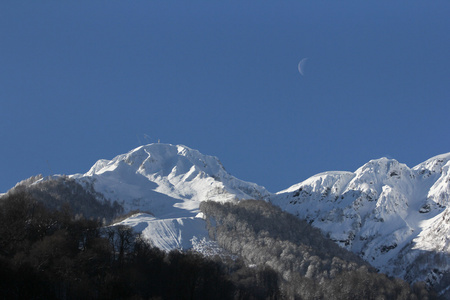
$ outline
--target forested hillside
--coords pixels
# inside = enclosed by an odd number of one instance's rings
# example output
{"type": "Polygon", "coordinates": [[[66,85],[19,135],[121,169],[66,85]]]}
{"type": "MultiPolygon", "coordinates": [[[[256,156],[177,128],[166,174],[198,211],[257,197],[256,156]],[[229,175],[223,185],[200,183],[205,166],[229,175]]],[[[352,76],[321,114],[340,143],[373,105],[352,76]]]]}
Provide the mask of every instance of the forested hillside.
{"type": "Polygon", "coordinates": [[[92,186],[87,183],[83,186],[73,179],[66,176],[57,176],[43,180],[42,176],[38,175],[30,178],[18,183],[15,187],[8,191],[7,195],[13,195],[19,193],[23,193],[27,194],[50,210],[55,210],[70,209],[71,213],[79,217],[83,217],[89,219],[98,219],[105,223],[112,221],[118,215],[124,212],[123,207],[116,202],[112,202],[108,200],[101,194],[95,191],[92,186]]]}
{"type": "Polygon", "coordinates": [[[269,267],[249,268],[240,260],[205,259],[200,253],[175,251],[167,252],[151,247],[129,228],[122,226],[104,227],[99,220],[89,220],[79,215],[74,215],[68,206],[59,209],[47,207],[44,203],[35,199],[31,193],[16,191],[0,198],[0,299],[147,299],[280,299],[279,293],[276,274],[269,267]]]}
{"type": "Polygon", "coordinates": [[[299,219],[264,201],[248,200],[234,203],[203,202],[200,207],[206,218],[210,234],[221,246],[235,254],[240,255],[249,265],[260,266],[268,266],[276,271],[283,294],[288,299],[427,299],[431,297],[423,283],[418,283],[411,287],[404,280],[388,278],[385,274],[380,274],[354,254],[342,248],[323,236],[319,230],[312,227],[305,221],[299,219]]]}

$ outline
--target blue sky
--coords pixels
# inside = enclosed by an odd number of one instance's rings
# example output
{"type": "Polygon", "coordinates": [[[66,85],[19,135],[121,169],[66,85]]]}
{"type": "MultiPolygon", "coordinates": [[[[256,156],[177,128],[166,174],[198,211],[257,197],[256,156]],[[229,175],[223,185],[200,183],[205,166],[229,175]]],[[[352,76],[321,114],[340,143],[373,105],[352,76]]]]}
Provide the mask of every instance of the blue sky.
{"type": "Polygon", "coordinates": [[[85,173],[99,158],[109,159],[147,142],[182,144],[219,158],[230,173],[241,179],[258,183],[275,193],[320,172],[331,170],[353,171],[369,160],[385,156],[397,159],[411,167],[435,155],[450,152],[449,130],[450,126],[450,1],[114,1],[3,1],[0,6],[0,191],[4,192],[20,180],[36,175],[85,173]],[[307,57],[303,76],[297,71],[297,63],[307,57]]]}

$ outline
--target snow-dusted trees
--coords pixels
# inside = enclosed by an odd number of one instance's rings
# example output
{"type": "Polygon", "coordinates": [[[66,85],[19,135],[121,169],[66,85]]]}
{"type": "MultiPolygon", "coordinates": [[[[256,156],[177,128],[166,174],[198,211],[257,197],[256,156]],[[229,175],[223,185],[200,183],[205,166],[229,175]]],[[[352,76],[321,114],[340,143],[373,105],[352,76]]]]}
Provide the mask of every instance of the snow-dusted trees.
{"type": "Polygon", "coordinates": [[[305,299],[373,299],[379,296],[385,299],[415,299],[415,295],[406,282],[399,280],[390,280],[384,275],[376,273],[374,269],[354,254],[340,247],[330,240],[324,237],[318,229],[314,228],[304,221],[275,207],[265,201],[248,200],[237,203],[219,203],[210,201],[201,203],[200,209],[205,215],[210,236],[216,240],[221,246],[235,254],[240,255],[249,265],[268,266],[275,270],[278,275],[285,298],[292,299],[298,297],[305,299]]]}
{"type": "Polygon", "coordinates": [[[51,210],[60,210],[65,207],[70,209],[73,214],[89,219],[103,219],[106,221],[110,221],[119,214],[123,212],[123,208],[116,202],[112,203],[94,190],[92,184],[87,183],[83,186],[74,180],[66,176],[62,176],[53,178],[47,178],[43,181],[41,176],[37,176],[21,182],[9,191],[7,195],[13,195],[16,193],[25,193],[51,210]]]}

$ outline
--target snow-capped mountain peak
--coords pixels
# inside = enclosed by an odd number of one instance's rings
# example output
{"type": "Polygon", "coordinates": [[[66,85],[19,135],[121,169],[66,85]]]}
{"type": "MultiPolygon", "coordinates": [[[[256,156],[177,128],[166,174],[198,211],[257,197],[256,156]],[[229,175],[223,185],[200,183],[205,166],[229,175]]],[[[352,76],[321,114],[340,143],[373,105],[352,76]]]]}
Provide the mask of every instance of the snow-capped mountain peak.
{"type": "Polygon", "coordinates": [[[146,146],[141,146],[125,154],[119,155],[111,160],[99,160],[85,175],[91,176],[95,174],[99,175],[105,172],[116,170],[120,165],[124,163],[128,165],[144,176],[155,177],[161,177],[170,175],[175,176],[196,170],[196,173],[202,172],[208,176],[218,176],[226,172],[220,162],[216,157],[202,155],[199,151],[191,149],[185,146],[179,145],[175,146],[166,144],[151,144],[146,146]]]}
{"type": "MultiPolygon", "coordinates": [[[[446,244],[450,239],[448,230],[441,231],[439,240],[435,238],[438,228],[450,228],[449,208],[450,198],[450,153],[434,157],[412,168],[393,159],[382,158],[369,161],[354,172],[327,172],[316,175],[277,194],[270,200],[285,210],[308,220],[343,247],[356,253],[387,274],[415,280],[427,280],[428,273],[418,274],[406,265],[410,262],[422,258],[422,253],[431,249],[439,249],[439,254],[450,258],[450,251],[446,244]]],[[[435,272],[450,272],[448,265],[437,264],[433,266],[435,272]]]]}
{"type": "Polygon", "coordinates": [[[227,172],[216,157],[201,154],[199,151],[180,145],[161,144],[157,143],[138,147],[125,154],[119,155],[111,160],[99,160],[87,173],[73,175],[79,182],[88,181],[92,183],[96,191],[105,195],[108,199],[115,200],[124,205],[127,210],[140,210],[149,211],[158,216],[174,213],[172,207],[179,208],[181,215],[195,215],[198,211],[199,202],[207,200],[230,201],[228,200],[254,198],[259,199],[268,197],[270,193],[264,188],[252,183],[245,182],[234,177],[227,172]]]}
{"type": "Polygon", "coordinates": [[[145,212],[141,216],[152,214],[152,218],[135,217],[132,221],[126,219],[123,223],[133,227],[144,235],[152,244],[162,246],[166,251],[174,247],[189,247],[194,237],[203,238],[208,235],[202,219],[198,218],[200,202],[208,200],[221,201],[233,201],[243,199],[266,199],[271,195],[264,187],[237,179],[225,170],[218,158],[202,154],[198,151],[185,146],[158,143],[138,147],[127,153],[119,155],[110,160],[103,159],[96,162],[92,168],[85,174],[78,174],[70,176],[82,184],[92,186],[96,192],[102,194],[107,200],[116,201],[124,207],[125,212],[136,211],[145,212]]]}

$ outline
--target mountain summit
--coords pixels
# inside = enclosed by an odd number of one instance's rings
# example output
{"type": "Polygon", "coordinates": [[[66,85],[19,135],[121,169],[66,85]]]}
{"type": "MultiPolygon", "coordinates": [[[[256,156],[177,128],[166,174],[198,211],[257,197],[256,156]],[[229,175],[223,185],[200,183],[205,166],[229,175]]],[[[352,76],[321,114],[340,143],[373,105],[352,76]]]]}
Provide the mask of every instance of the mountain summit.
{"type": "Polygon", "coordinates": [[[269,197],[270,193],[264,188],[256,184],[243,181],[232,176],[225,170],[219,159],[213,156],[204,155],[197,151],[181,145],[161,144],[157,143],[139,147],[125,154],[119,155],[111,160],[98,160],[86,174],[78,174],[71,176],[81,182],[91,182],[95,190],[111,200],[116,200],[125,207],[126,211],[139,210],[148,211],[158,217],[177,216],[195,216],[199,211],[199,202],[208,200],[225,201],[244,199],[264,199],[269,197]]]}
{"type": "Polygon", "coordinates": [[[125,154],[119,155],[111,160],[98,160],[87,173],[70,176],[86,187],[93,187],[96,193],[100,193],[107,199],[117,202],[123,206],[126,212],[138,212],[120,223],[132,227],[143,235],[149,242],[158,247],[165,250],[193,248],[194,242],[208,237],[204,222],[199,213],[200,202],[210,200],[223,202],[245,199],[268,199],[270,194],[264,187],[237,179],[226,171],[218,158],[202,154],[198,151],[181,145],[162,144],[158,143],[139,147],[125,154]]]}

